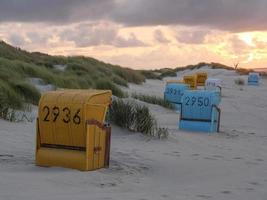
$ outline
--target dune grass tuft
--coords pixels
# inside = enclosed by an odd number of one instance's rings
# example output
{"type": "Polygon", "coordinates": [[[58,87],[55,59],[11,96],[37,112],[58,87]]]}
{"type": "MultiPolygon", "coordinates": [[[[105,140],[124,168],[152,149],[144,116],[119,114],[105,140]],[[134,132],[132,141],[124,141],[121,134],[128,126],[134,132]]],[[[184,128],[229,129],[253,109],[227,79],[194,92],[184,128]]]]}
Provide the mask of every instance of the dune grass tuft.
{"type": "Polygon", "coordinates": [[[148,108],[149,107],[143,106],[145,105],[140,105],[135,102],[126,101],[121,99],[115,99],[112,101],[112,105],[109,112],[110,121],[119,126],[127,129],[134,132],[139,132],[145,135],[146,135],[159,138],[166,138],[168,135],[168,131],[166,128],[158,127],[157,122],[153,116],[151,114],[148,108]]]}
{"type": "Polygon", "coordinates": [[[41,95],[40,93],[34,86],[29,83],[23,81],[19,81],[11,84],[16,92],[17,92],[22,98],[23,96],[24,102],[30,103],[36,105],[37,105],[41,95]]]}
{"type": "Polygon", "coordinates": [[[235,84],[238,85],[245,85],[245,80],[241,78],[238,78],[234,80],[235,84]]]}
{"type": "Polygon", "coordinates": [[[148,95],[142,94],[133,93],[132,96],[132,97],[141,101],[148,102],[146,103],[154,104],[170,109],[174,110],[175,109],[174,105],[169,102],[166,101],[162,98],[161,97],[148,95]]]}
{"type": "Polygon", "coordinates": [[[23,99],[12,87],[11,88],[7,82],[3,81],[0,80],[0,118],[7,119],[8,119],[8,115],[10,111],[11,110],[18,109],[22,109],[23,107],[23,99]]]}

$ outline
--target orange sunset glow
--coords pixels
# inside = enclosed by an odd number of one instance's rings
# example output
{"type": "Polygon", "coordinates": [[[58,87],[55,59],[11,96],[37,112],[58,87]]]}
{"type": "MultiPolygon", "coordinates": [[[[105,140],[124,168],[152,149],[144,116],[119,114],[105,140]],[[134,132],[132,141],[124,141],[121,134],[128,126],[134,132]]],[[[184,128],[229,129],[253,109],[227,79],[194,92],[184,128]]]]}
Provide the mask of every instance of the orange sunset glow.
{"type": "Polygon", "coordinates": [[[31,51],[39,51],[54,55],[81,55],[93,57],[111,63],[138,69],[150,69],[168,67],[172,68],[202,62],[217,62],[232,66],[236,63],[245,68],[263,68],[267,66],[267,33],[265,29],[265,22],[261,19],[266,15],[261,8],[256,15],[249,14],[249,5],[252,10],[262,7],[263,1],[257,1],[253,4],[245,3],[240,0],[239,9],[233,10],[233,1],[213,1],[205,7],[205,3],[209,1],[194,3],[194,1],[161,1],[157,0],[142,2],[138,0],[133,1],[119,0],[113,1],[109,0],[99,1],[79,1],[76,5],[72,5],[71,1],[65,1],[63,6],[60,0],[54,1],[49,5],[44,6],[45,2],[40,0],[40,4],[36,1],[30,5],[28,9],[32,6],[33,13],[29,14],[25,13],[25,8],[20,3],[9,5],[8,1],[2,5],[1,9],[13,9],[18,11],[13,14],[0,14],[0,39],[10,43],[15,46],[31,51]],[[213,9],[218,12],[209,12],[213,9]],[[56,7],[51,10],[49,6],[56,7]],[[158,10],[157,15],[153,9],[158,10]],[[179,14],[182,9],[186,11],[179,14]]]}

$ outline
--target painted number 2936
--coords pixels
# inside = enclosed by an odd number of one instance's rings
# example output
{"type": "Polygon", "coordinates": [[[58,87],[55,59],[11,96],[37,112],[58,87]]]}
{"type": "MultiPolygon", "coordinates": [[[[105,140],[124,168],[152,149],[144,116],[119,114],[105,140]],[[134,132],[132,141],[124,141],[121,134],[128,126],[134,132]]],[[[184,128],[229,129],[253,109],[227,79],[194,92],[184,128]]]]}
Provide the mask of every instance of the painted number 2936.
{"type": "Polygon", "coordinates": [[[63,116],[62,120],[64,123],[68,123],[72,121],[73,123],[77,124],[77,125],[81,123],[81,117],[79,115],[81,110],[79,109],[75,112],[73,116],[72,117],[71,111],[68,107],[64,107],[61,111],[60,108],[56,106],[51,109],[47,106],[44,106],[42,110],[43,110],[45,117],[44,115],[43,121],[46,122],[53,121],[51,122],[56,122],[61,114],[61,112],[63,116]]]}
{"type": "Polygon", "coordinates": [[[196,105],[200,107],[205,106],[205,107],[209,106],[210,102],[209,98],[205,97],[196,97],[192,96],[194,97],[186,97],[185,100],[185,104],[186,106],[190,106],[190,105],[192,106],[196,105]]]}

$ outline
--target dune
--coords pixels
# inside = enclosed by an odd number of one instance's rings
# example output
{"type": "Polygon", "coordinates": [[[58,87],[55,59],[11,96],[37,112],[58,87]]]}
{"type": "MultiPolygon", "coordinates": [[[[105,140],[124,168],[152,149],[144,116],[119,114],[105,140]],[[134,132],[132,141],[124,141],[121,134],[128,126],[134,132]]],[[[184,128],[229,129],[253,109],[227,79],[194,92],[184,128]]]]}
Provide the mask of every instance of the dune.
{"type": "MultiPolygon", "coordinates": [[[[248,76],[240,76],[233,71],[222,69],[212,69],[207,66],[198,70],[187,70],[177,73],[177,78],[199,71],[208,72],[209,77],[219,78],[223,79],[222,101],[220,105],[222,110],[221,127],[221,133],[210,134],[186,132],[178,130],[179,113],[155,105],[147,104],[160,125],[169,129],[170,134],[168,138],[163,140],[154,139],[140,134],[132,133],[112,125],[111,163],[109,168],[91,172],[82,172],[74,170],[59,168],[42,168],[34,165],[35,140],[35,122],[11,123],[0,119],[0,199],[14,199],[27,200],[31,199],[48,200],[56,199],[61,200],[71,199],[80,200],[86,199],[99,200],[159,200],[167,199],[172,200],[176,199],[187,200],[210,199],[223,200],[227,199],[240,200],[267,200],[267,79],[262,79],[260,86],[238,86],[233,82],[237,78],[242,78],[246,80],[248,76]]],[[[174,78],[168,78],[161,80],[148,80],[142,85],[129,84],[129,88],[125,89],[129,93],[134,92],[153,95],[157,95],[162,97],[166,81],[174,78]]]]}

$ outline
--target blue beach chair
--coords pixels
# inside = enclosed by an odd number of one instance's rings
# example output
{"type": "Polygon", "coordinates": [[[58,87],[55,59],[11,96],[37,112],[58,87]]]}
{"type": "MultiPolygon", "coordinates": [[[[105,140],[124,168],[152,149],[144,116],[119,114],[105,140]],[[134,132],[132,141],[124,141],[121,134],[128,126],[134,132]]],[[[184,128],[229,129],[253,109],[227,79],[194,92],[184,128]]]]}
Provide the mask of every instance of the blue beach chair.
{"type": "Polygon", "coordinates": [[[189,89],[189,86],[187,84],[179,83],[167,83],[165,88],[164,95],[164,100],[169,102],[175,105],[176,110],[179,111],[180,109],[181,103],[181,99],[185,91],[189,89]]]}
{"type": "Polygon", "coordinates": [[[215,91],[199,90],[186,90],[182,98],[181,103],[181,107],[179,127],[182,130],[194,131],[214,133],[212,132],[219,132],[220,122],[220,116],[221,112],[218,106],[221,100],[221,96],[220,96],[219,92],[215,91]]]}
{"type": "Polygon", "coordinates": [[[259,86],[260,78],[260,77],[259,73],[258,73],[252,72],[254,73],[249,73],[248,80],[248,85],[250,85],[259,86]]]}

